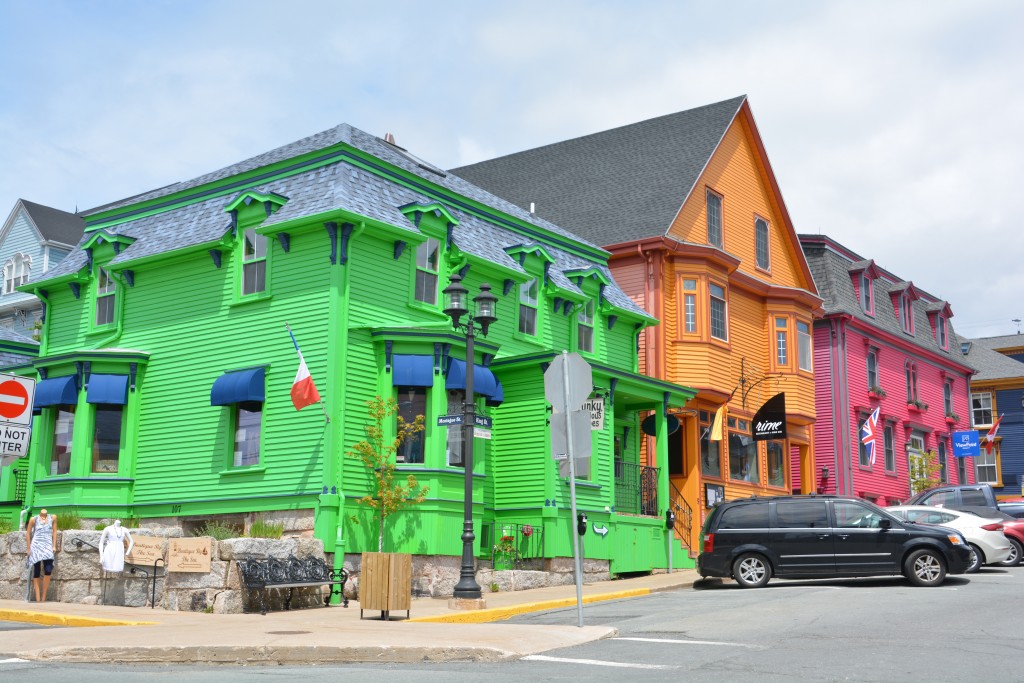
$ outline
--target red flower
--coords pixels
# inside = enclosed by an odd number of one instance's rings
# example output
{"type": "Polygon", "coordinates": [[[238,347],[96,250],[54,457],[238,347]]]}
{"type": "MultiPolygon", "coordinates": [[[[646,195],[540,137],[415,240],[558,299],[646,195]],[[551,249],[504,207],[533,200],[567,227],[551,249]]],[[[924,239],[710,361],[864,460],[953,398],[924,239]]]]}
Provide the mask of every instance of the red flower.
{"type": "Polygon", "coordinates": [[[521,532],[524,537],[530,537],[533,533],[533,527],[527,524],[523,526],[521,532]]]}

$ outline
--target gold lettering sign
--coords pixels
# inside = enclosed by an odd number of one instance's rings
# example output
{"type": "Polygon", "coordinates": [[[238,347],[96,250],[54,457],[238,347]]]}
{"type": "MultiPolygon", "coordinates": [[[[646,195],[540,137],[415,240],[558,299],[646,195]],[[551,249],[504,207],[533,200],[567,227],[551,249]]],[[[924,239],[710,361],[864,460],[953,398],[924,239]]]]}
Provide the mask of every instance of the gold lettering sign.
{"type": "Polygon", "coordinates": [[[131,552],[126,557],[126,561],[133,564],[144,566],[152,566],[159,560],[163,558],[163,547],[164,539],[160,537],[133,536],[134,544],[131,552]]]}
{"type": "Polygon", "coordinates": [[[170,539],[170,550],[167,565],[167,572],[182,572],[207,573],[211,571],[212,548],[212,537],[199,537],[197,538],[178,538],[170,539]]]}

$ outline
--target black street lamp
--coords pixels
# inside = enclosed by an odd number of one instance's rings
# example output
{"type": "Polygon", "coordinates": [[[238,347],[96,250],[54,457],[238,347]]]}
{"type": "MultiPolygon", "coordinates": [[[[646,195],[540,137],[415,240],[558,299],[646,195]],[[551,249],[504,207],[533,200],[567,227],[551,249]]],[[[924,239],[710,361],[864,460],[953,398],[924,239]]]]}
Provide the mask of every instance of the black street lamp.
{"type": "Polygon", "coordinates": [[[442,291],[445,296],[445,314],[452,318],[453,327],[466,334],[466,362],[465,399],[463,412],[464,494],[464,528],[461,538],[463,543],[462,562],[459,581],[454,588],[453,598],[480,600],[481,589],[475,578],[475,569],[473,551],[474,534],[472,516],[472,487],[474,435],[476,412],[474,385],[475,360],[474,353],[474,338],[477,324],[485,337],[489,326],[496,321],[496,309],[497,297],[490,292],[490,286],[485,283],[480,285],[480,293],[472,299],[476,306],[475,313],[470,310],[467,301],[468,291],[462,283],[462,277],[457,273],[450,276],[451,284],[442,291]],[[463,316],[467,316],[466,322],[459,322],[463,316]]]}

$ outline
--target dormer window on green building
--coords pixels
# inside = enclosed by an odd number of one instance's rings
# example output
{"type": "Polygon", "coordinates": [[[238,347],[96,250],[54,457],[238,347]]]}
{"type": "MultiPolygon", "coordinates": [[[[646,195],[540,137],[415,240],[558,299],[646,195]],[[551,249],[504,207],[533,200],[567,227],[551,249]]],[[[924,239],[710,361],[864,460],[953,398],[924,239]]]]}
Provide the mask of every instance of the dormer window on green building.
{"type": "Polygon", "coordinates": [[[594,316],[595,306],[593,300],[589,300],[583,303],[577,315],[577,329],[578,327],[577,340],[578,350],[592,353],[594,350],[594,316]]]}
{"type": "Polygon", "coordinates": [[[426,241],[417,246],[416,255],[416,273],[415,296],[416,301],[432,305],[437,305],[438,276],[440,255],[440,241],[430,237],[426,241]]]}
{"type": "Polygon", "coordinates": [[[242,264],[243,273],[242,282],[242,296],[266,291],[266,273],[267,237],[256,233],[255,228],[249,228],[244,231],[244,242],[242,264]]]}
{"type": "Polygon", "coordinates": [[[97,267],[98,275],[96,293],[96,308],[95,325],[100,326],[110,324],[114,322],[115,314],[116,292],[116,284],[107,271],[101,267],[97,267]]]}
{"type": "Polygon", "coordinates": [[[533,336],[537,335],[538,304],[539,300],[538,280],[534,278],[520,285],[520,295],[519,324],[518,328],[519,332],[528,335],[533,336]]]}

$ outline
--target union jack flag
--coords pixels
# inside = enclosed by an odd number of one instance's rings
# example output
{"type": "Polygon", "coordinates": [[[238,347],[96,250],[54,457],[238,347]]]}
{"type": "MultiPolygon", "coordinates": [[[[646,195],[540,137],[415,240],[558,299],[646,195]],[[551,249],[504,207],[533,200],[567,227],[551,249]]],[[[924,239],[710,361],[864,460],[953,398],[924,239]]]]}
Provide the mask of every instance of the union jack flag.
{"type": "Polygon", "coordinates": [[[870,465],[874,465],[876,459],[875,428],[879,419],[880,407],[877,407],[865,421],[861,431],[861,441],[869,458],[870,465]]]}

